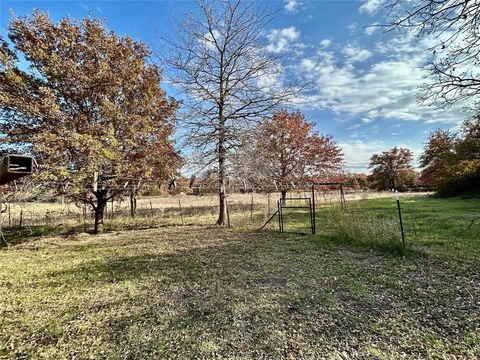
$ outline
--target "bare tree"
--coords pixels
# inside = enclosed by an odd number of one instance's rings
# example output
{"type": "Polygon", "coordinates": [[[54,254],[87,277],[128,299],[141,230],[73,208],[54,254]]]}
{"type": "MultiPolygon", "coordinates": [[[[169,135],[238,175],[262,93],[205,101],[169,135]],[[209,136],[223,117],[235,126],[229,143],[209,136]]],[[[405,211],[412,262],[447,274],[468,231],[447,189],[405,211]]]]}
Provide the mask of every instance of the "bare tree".
{"type": "Polygon", "coordinates": [[[278,85],[282,74],[282,68],[277,58],[270,56],[265,49],[264,38],[264,27],[273,16],[259,8],[253,3],[236,0],[221,1],[217,0],[208,1],[200,0],[198,4],[201,15],[190,15],[178,27],[176,40],[171,41],[166,61],[171,81],[186,93],[187,97],[183,104],[186,111],[183,122],[189,145],[193,147],[194,152],[202,157],[205,166],[210,167],[215,164],[218,175],[219,211],[217,225],[226,225],[226,204],[225,183],[229,159],[232,152],[238,146],[241,135],[252,128],[254,124],[270,113],[297,91],[295,86],[286,87],[278,85]]]}
{"type": "Polygon", "coordinates": [[[386,30],[405,29],[421,37],[431,36],[433,41],[429,49],[433,56],[428,68],[433,81],[422,85],[423,93],[419,99],[425,103],[445,107],[467,100],[473,100],[477,103],[480,92],[480,2],[468,0],[412,0],[407,2],[402,0],[389,0],[388,5],[390,20],[386,30]]]}

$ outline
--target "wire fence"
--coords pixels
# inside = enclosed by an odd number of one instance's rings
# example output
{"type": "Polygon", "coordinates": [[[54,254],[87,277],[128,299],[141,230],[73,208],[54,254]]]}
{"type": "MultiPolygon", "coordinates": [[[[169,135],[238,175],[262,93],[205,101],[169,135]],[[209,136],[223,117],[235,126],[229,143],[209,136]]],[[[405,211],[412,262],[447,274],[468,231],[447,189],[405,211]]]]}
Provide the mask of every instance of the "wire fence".
{"type": "MultiPolygon", "coordinates": [[[[313,193],[307,191],[292,191],[288,193],[286,202],[292,206],[283,209],[283,231],[297,233],[311,233],[313,219],[318,237],[353,243],[374,248],[396,249],[413,248],[418,249],[434,245],[445,248],[467,248],[479,241],[480,227],[480,207],[451,211],[445,208],[434,199],[426,200],[425,194],[402,195],[400,199],[403,230],[404,247],[402,241],[402,234],[398,208],[393,194],[355,191],[341,192],[317,189],[315,193],[315,219],[306,205],[313,193]]],[[[212,225],[218,218],[218,198],[214,195],[190,195],[181,194],[173,196],[139,197],[135,213],[132,218],[128,197],[109,202],[105,212],[104,221],[105,230],[120,230],[139,229],[166,226],[212,225]]],[[[3,206],[1,219],[4,243],[39,235],[59,235],[92,230],[94,215],[90,208],[59,200],[55,203],[33,202],[7,203],[3,206]]],[[[258,230],[268,219],[273,218],[265,228],[274,232],[281,229],[277,212],[280,193],[241,193],[227,195],[228,209],[231,226],[258,230]]]]}
{"type": "Polygon", "coordinates": [[[330,237],[347,242],[359,244],[371,248],[383,249],[400,253],[407,251],[426,253],[456,252],[462,255],[469,255],[478,254],[480,238],[480,205],[477,200],[463,203],[459,200],[444,200],[426,197],[418,198],[413,198],[402,196],[398,202],[392,197],[376,201],[359,201],[347,202],[344,207],[337,205],[317,208],[317,232],[325,237],[330,237]]]}

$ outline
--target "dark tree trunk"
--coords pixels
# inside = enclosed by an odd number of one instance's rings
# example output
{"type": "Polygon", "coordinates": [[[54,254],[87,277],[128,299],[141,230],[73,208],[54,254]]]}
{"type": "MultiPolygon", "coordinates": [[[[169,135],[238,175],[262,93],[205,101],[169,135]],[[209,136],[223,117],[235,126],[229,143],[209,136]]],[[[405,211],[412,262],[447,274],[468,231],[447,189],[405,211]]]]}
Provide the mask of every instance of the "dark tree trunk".
{"type": "Polygon", "coordinates": [[[98,234],[101,229],[99,228],[104,225],[103,224],[104,215],[105,207],[107,206],[108,196],[107,198],[108,191],[106,190],[100,190],[95,193],[97,200],[97,204],[95,208],[94,207],[95,212],[94,233],[98,234]]]}
{"type": "Polygon", "coordinates": [[[136,213],[137,204],[137,200],[136,198],[137,192],[134,190],[133,189],[130,193],[130,207],[131,217],[134,217],[136,213]]]}
{"type": "Polygon", "coordinates": [[[286,200],[287,190],[281,190],[281,198],[284,202],[285,198],[286,200]]]}

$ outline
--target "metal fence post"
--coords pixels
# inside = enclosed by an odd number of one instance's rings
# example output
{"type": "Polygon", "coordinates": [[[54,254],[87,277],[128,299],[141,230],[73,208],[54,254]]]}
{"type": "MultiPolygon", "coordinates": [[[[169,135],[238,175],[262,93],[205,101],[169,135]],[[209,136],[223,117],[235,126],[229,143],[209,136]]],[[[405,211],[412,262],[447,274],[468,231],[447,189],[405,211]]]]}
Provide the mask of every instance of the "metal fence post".
{"type": "Polygon", "coordinates": [[[316,186],[312,185],[312,198],[311,202],[312,208],[312,234],[315,234],[316,232],[316,218],[315,199],[315,187],[316,186]]]}
{"type": "Polygon", "coordinates": [[[397,190],[395,191],[396,195],[396,199],[398,212],[399,218],[400,226],[402,241],[403,248],[405,248],[405,238],[403,224],[402,217],[401,208],[398,191],[397,190]]]}

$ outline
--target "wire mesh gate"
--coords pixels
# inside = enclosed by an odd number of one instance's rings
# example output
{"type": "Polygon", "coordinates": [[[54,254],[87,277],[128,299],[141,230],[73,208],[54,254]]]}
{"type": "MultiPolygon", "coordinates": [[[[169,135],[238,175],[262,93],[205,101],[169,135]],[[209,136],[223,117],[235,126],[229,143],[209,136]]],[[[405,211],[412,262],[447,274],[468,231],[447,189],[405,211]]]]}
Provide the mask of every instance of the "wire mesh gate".
{"type": "Polygon", "coordinates": [[[301,209],[308,210],[308,216],[311,230],[311,234],[316,234],[316,221],[315,198],[315,187],[313,184],[311,191],[311,197],[298,197],[282,198],[277,201],[277,210],[264,224],[260,229],[261,230],[265,228],[274,218],[276,215],[278,218],[278,223],[280,232],[283,233],[287,232],[292,233],[297,233],[306,235],[308,233],[296,231],[285,231],[285,209],[301,209]],[[297,204],[302,201],[305,201],[305,205],[299,205],[297,204]]]}
{"type": "Polygon", "coordinates": [[[307,234],[306,232],[299,231],[298,227],[292,226],[292,229],[286,231],[285,224],[290,222],[290,225],[294,224],[294,221],[300,221],[304,225],[304,216],[307,215],[312,235],[315,234],[315,223],[314,204],[311,197],[293,197],[291,198],[285,198],[281,199],[277,202],[278,212],[278,219],[279,229],[281,233],[289,232],[290,233],[307,234]],[[307,214],[303,211],[298,212],[298,210],[308,210],[307,214]],[[291,213],[287,212],[291,209],[291,213]]]}

